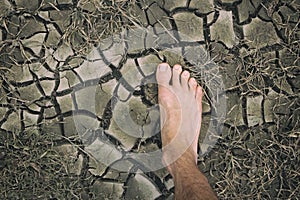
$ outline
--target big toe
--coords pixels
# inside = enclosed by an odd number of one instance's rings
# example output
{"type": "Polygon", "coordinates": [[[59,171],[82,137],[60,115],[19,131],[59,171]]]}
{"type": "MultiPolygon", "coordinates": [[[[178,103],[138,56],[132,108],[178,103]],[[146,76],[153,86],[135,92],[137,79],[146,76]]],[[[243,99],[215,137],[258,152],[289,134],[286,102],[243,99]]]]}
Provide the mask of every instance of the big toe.
{"type": "Polygon", "coordinates": [[[157,69],[156,74],[157,83],[160,85],[164,86],[168,86],[171,79],[172,74],[170,66],[166,63],[163,63],[159,64],[157,69]]]}

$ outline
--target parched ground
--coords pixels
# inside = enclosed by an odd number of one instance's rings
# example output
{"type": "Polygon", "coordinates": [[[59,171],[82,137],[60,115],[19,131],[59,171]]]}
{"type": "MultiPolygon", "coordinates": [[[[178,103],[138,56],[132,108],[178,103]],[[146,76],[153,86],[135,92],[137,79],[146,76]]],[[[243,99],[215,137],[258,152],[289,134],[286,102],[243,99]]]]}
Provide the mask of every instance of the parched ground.
{"type": "Polygon", "coordinates": [[[0,0],[0,180],[0,199],[173,199],[174,185],[171,177],[165,169],[150,170],[157,163],[152,160],[142,162],[135,156],[141,153],[158,151],[161,147],[159,127],[159,111],[157,105],[157,93],[154,75],[156,65],[164,60],[172,64],[180,63],[194,76],[205,89],[205,95],[198,164],[199,168],[205,173],[220,199],[300,199],[299,151],[300,115],[300,75],[299,46],[300,3],[295,0],[137,0],[30,0],[0,0]]]}

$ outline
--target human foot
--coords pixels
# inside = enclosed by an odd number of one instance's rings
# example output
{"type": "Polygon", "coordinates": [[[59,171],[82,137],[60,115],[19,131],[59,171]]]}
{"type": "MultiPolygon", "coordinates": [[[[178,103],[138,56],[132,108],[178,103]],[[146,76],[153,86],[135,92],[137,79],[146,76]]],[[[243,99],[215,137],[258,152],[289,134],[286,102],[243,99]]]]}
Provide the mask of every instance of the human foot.
{"type": "Polygon", "coordinates": [[[202,88],[199,86],[194,78],[190,78],[190,75],[188,71],[182,71],[181,65],[175,65],[172,70],[167,63],[163,63],[158,66],[156,77],[158,84],[158,98],[160,107],[161,127],[161,133],[163,148],[163,161],[167,166],[184,156],[190,157],[196,165],[197,161],[197,150],[198,140],[201,124],[202,102],[202,88]]]}

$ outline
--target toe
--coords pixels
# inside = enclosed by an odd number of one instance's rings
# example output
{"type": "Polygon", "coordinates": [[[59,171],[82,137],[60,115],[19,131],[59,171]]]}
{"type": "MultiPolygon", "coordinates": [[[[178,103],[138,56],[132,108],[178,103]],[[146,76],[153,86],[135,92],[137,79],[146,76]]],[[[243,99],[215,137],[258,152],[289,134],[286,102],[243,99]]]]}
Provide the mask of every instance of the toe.
{"type": "Polygon", "coordinates": [[[195,78],[190,78],[189,81],[189,85],[190,91],[191,91],[195,94],[196,94],[197,82],[195,78]]]}
{"type": "Polygon", "coordinates": [[[166,63],[161,63],[160,65],[159,63],[156,73],[156,77],[158,84],[166,87],[167,86],[168,86],[172,76],[172,74],[170,66],[166,63]]]}
{"type": "Polygon", "coordinates": [[[183,73],[181,75],[181,86],[186,89],[188,90],[188,82],[190,77],[190,73],[187,71],[183,71],[183,73]]]}
{"type": "Polygon", "coordinates": [[[175,66],[174,64],[173,70],[172,83],[175,87],[179,87],[180,85],[180,75],[182,71],[182,67],[180,65],[176,64],[175,66]]]}
{"type": "Polygon", "coordinates": [[[202,101],[203,93],[202,87],[198,85],[196,89],[196,98],[199,105],[200,103],[200,107],[202,105],[202,101]]]}
{"type": "Polygon", "coordinates": [[[196,88],[196,99],[198,106],[198,112],[201,113],[202,113],[202,102],[203,92],[202,87],[198,85],[196,88]]]}

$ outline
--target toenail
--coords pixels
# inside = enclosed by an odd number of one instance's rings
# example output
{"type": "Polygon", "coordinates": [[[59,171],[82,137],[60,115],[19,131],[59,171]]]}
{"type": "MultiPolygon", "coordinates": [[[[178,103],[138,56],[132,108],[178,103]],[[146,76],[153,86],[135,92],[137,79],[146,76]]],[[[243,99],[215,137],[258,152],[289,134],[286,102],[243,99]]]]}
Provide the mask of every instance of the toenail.
{"type": "Polygon", "coordinates": [[[190,79],[192,85],[196,85],[197,83],[195,79],[193,78],[190,79]]]}
{"type": "Polygon", "coordinates": [[[163,63],[159,65],[159,70],[162,71],[166,71],[168,66],[167,65],[166,63],[163,63]]]}
{"type": "Polygon", "coordinates": [[[188,76],[189,74],[189,72],[188,71],[184,71],[182,74],[184,75],[182,76],[188,76]]]}
{"type": "Polygon", "coordinates": [[[175,65],[174,68],[175,70],[179,70],[180,69],[180,65],[175,65]]]}

